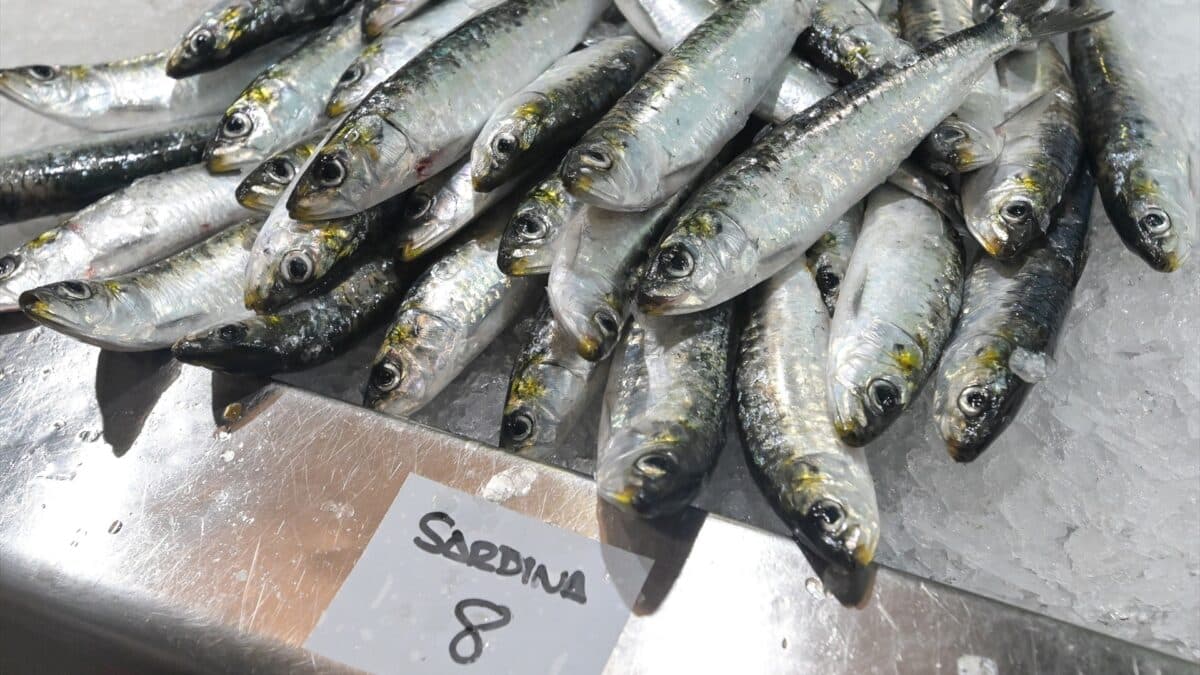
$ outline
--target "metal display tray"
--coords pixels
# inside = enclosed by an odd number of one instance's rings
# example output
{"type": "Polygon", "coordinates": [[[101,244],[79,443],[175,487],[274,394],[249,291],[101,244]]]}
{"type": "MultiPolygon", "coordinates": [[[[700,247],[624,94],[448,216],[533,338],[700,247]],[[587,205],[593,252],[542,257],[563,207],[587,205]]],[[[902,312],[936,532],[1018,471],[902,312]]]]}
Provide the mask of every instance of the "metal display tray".
{"type": "Polygon", "coordinates": [[[1019,673],[1199,673],[1197,666],[1145,648],[893,570],[880,567],[865,602],[849,608],[826,592],[805,557],[789,539],[694,509],[669,522],[642,523],[602,507],[586,477],[525,460],[415,423],[388,417],[282,384],[235,378],[181,365],[164,353],[124,354],[100,351],[10,317],[0,324],[0,406],[4,423],[0,469],[0,672],[106,672],[133,671],[298,672],[342,669],[300,647],[356,561],[407,475],[414,472],[467,493],[481,494],[491,478],[505,471],[529,483],[501,505],[577,533],[649,556],[657,561],[606,668],[609,672],[896,673],[1019,673]]]}

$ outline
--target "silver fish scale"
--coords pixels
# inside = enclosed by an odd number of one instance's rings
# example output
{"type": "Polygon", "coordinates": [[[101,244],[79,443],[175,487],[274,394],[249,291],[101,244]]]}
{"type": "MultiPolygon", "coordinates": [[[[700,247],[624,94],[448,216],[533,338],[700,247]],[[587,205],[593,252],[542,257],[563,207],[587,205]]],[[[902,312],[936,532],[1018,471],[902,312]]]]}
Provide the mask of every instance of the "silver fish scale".
{"type": "Polygon", "coordinates": [[[577,352],[574,341],[554,316],[547,304],[543,304],[536,321],[536,327],[517,357],[513,369],[505,407],[505,424],[501,432],[501,447],[532,458],[545,459],[568,437],[588,398],[597,374],[603,370],[598,364],[582,358],[577,352]],[[514,428],[510,421],[518,416],[527,416],[532,423],[528,438],[519,440],[513,436],[514,428]]]}
{"type": "Polygon", "coordinates": [[[674,478],[696,489],[713,465],[724,442],[725,415],[730,393],[729,355],[732,307],[727,304],[709,311],[678,317],[640,317],[632,321],[614,359],[605,394],[598,445],[596,477],[598,488],[606,499],[628,504],[627,489],[638,487],[631,475],[639,458],[650,452],[669,455],[675,465],[674,478]]]}
{"type": "Polygon", "coordinates": [[[10,255],[18,262],[14,272],[0,280],[0,312],[15,308],[19,293],[56,280],[105,278],[130,271],[174,253],[249,215],[233,198],[237,176],[212,176],[199,164],[138,179],[127,187],[102,199],[65,220],[62,224],[14,250],[10,255]]]}
{"type": "MultiPolygon", "coordinates": [[[[773,131],[732,162],[695,194],[679,215],[663,243],[692,239],[724,259],[720,283],[703,302],[704,307],[723,302],[771,276],[818,240],[834,221],[894,172],[926,133],[959,104],[980,72],[1015,43],[1016,38],[995,24],[984,24],[939,43],[906,67],[888,65],[853,83],[773,131]],[[718,214],[729,222],[718,232],[703,229],[694,236],[688,233],[689,221],[704,217],[703,211],[718,214]]],[[[699,264],[712,264],[706,256],[699,264]]]]}
{"type": "Polygon", "coordinates": [[[843,444],[835,432],[827,402],[825,365],[829,335],[829,319],[820,293],[803,261],[796,262],[752,292],[747,319],[742,329],[736,373],[737,392],[736,403],[742,438],[751,461],[765,480],[769,496],[787,524],[796,531],[810,516],[810,508],[822,500],[832,500],[844,511],[846,522],[840,531],[828,532],[853,545],[843,553],[863,564],[871,560],[879,534],[879,515],[872,478],[863,451],[843,444]]]}
{"type": "Polygon", "coordinates": [[[832,322],[829,356],[828,385],[836,422],[844,438],[860,443],[877,435],[896,415],[880,414],[880,424],[871,413],[869,385],[878,378],[886,379],[895,387],[900,411],[911,402],[933,368],[954,326],[962,302],[963,256],[957,233],[931,205],[886,184],[876,189],[868,200],[862,231],[851,260],[832,322]]]}
{"type": "Polygon", "coordinates": [[[968,230],[990,255],[1008,258],[1025,249],[1050,227],[1052,211],[1062,198],[1078,164],[1082,150],[1081,113],[1067,66],[1052,44],[1044,43],[1037,52],[1011,54],[1005,59],[1021,62],[1030,59],[1046,63],[1037,69],[1047,72],[1041,78],[1051,89],[1005,122],[1002,126],[1005,144],[997,160],[987,167],[964,176],[961,189],[963,209],[968,230]],[[1003,215],[1011,200],[1020,200],[1030,211],[1026,218],[1011,224],[1003,215]]]}
{"type": "Polygon", "coordinates": [[[432,44],[468,20],[504,0],[442,0],[429,9],[391,28],[375,41],[367,45],[350,65],[330,96],[326,111],[327,117],[336,118],[360,103],[371,91],[432,44]]]}
{"type": "Polygon", "coordinates": [[[695,177],[744,124],[801,28],[799,5],[793,0],[735,0],[705,20],[645,75],[583,138],[564,162],[564,177],[577,197],[599,206],[621,210],[642,210],[662,201],[695,177]],[[602,176],[585,174],[572,186],[572,174],[580,169],[572,153],[589,145],[602,146],[612,155],[613,166],[602,176]]]}
{"type": "Polygon", "coordinates": [[[393,414],[406,414],[423,406],[448,384],[525,308],[539,286],[531,279],[505,275],[495,264],[503,218],[491,217],[470,237],[458,243],[429,267],[407,292],[376,359],[377,364],[384,361],[401,361],[402,385],[375,403],[376,407],[393,414]]]}

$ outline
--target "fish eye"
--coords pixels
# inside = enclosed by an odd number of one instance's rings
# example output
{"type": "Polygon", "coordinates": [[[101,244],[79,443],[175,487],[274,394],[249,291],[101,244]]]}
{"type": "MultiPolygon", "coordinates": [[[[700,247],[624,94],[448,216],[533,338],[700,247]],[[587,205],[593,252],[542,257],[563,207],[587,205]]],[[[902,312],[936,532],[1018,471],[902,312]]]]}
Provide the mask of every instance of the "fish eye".
{"type": "Polygon", "coordinates": [[[1141,218],[1138,222],[1139,227],[1146,233],[1153,236],[1163,235],[1170,230],[1171,226],[1170,218],[1164,213],[1158,210],[1152,210],[1141,218]]]}
{"type": "Polygon", "coordinates": [[[513,441],[522,442],[530,438],[532,435],[534,427],[534,421],[529,413],[522,411],[506,417],[504,424],[504,428],[506,433],[513,441]]]}
{"type": "Polygon", "coordinates": [[[900,406],[900,391],[893,383],[886,379],[882,378],[877,378],[870,381],[868,385],[868,393],[872,402],[878,410],[885,414],[891,412],[900,406]]]}
{"type": "Polygon", "coordinates": [[[265,166],[265,170],[268,177],[274,181],[281,184],[286,184],[291,182],[295,175],[295,167],[293,163],[286,158],[280,157],[269,160],[265,166]]]}
{"type": "Polygon", "coordinates": [[[316,169],[316,176],[320,184],[325,187],[331,188],[340,186],[344,181],[346,177],[346,169],[344,161],[338,157],[326,156],[322,156],[319,160],[316,169]]]}
{"type": "Polygon", "coordinates": [[[434,198],[423,192],[414,192],[409,198],[406,205],[406,216],[410,219],[415,219],[423,216],[429,212],[434,203],[434,198]]]}
{"type": "Polygon", "coordinates": [[[496,134],[493,138],[492,147],[496,154],[507,156],[516,150],[518,146],[518,142],[515,136],[511,132],[503,131],[496,134]]]}
{"type": "Polygon", "coordinates": [[[16,272],[20,265],[20,260],[17,256],[11,255],[0,257],[0,279],[6,279],[16,272]]]}
{"type": "Polygon", "coordinates": [[[361,63],[355,63],[345,70],[339,81],[339,84],[344,85],[350,85],[356,83],[361,80],[365,73],[365,69],[361,63]]]}
{"type": "Polygon", "coordinates": [[[1032,213],[1032,206],[1026,199],[1015,199],[1008,202],[1001,207],[1000,212],[1001,217],[1006,221],[1012,223],[1019,223],[1032,213]]]}
{"type": "Polygon", "coordinates": [[[214,42],[214,37],[211,31],[206,28],[202,28],[193,33],[188,42],[190,50],[195,54],[200,54],[212,49],[214,42]]]}
{"type": "Polygon", "coordinates": [[[91,289],[88,285],[78,281],[67,281],[59,284],[57,289],[57,293],[61,298],[69,300],[85,300],[91,298],[93,294],[91,289]]]}
{"type": "Polygon", "coordinates": [[[828,531],[836,531],[845,517],[845,513],[843,507],[839,504],[831,500],[825,499],[813,504],[809,511],[809,515],[819,521],[824,529],[828,531]]]}
{"type": "Polygon", "coordinates": [[[604,337],[610,338],[616,336],[620,329],[620,321],[613,311],[609,308],[601,308],[594,313],[593,320],[604,337]]]}
{"type": "Polygon", "coordinates": [[[400,383],[401,377],[400,367],[390,362],[383,362],[376,365],[372,370],[370,376],[370,384],[378,390],[382,392],[389,392],[397,388],[400,383]]]}
{"type": "Polygon", "coordinates": [[[221,134],[227,138],[240,138],[249,134],[253,127],[253,122],[247,114],[241,111],[237,111],[227,116],[224,121],[221,127],[221,134]]]}
{"type": "Polygon", "coordinates": [[[966,139],[966,133],[960,129],[954,126],[942,126],[937,133],[938,140],[950,145],[957,145],[966,139]]]}
{"type": "Polygon", "coordinates": [[[293,284],[301,284],[311,280],[314,272],[312,261],[306,253],[295,249],[284,256],[280,264],[280,272],[286,282],[293,284]]]}
{"type": "Polygon", "coordinates": [[[634,463],[634,469],[646,478],[655,479],[664,477],[677,469],[677,464],[671,456],[659,453],[649,453],[638,458],[634,463]]]}
{"type": "Polygon", "coordinates": [[[840,284],[840,279],[838,275],[826,267],[820,267],[815,275],[815,280],[819,289],[822,293],[827,295],[837,289],[840,284]]]}
{"type": "Polygon", "coordinates": [[[613,162],[611,156],[605,151],[599,148],[589,147],[579,152],[579,159],[580,163],[587,167],[599,170],[606,170],[612,167],[613,162]]]}
{"type": "Polygon", "coordinates": [[[548,228],[545,222],[540,218],[530,214],[520,214],[516,218],[513,224],[515,231],[519,238],[525,241],[536,241],[544,238],[547,232],[548,228]]]}
{"type": "Polygon", "coordinates": [[[694,256],[683,244],[673,244],[662,249],[659,254],[657,260],[658,266],[667,277],[674,279],[686,278],[691,275],[694,269],[694,256]]]}
{"type": "Polygon", "coordinates": [[[32,65],[25,69],[27,74],[33,79],[38,81],[45,82],[54,79],[58,73],[57,69],[47,65],[32,65]]]}
{"type": "Polygon", "coordinates": [[[961,393],[958,400],[958,405],[963,414],[970,418],[976,417],[982,414],[990,403],[991,397],[987,390],[979,386],[972,386],[964,389],[961,393]]]}
{"type": "Polygon", "coordinates": [[[237,323],[232,323],[220,327],[217,332],[218,338],[224,342],[229,343],[233,343],[241,341],[247,335],[247,329],[243,324],[237,323]]]}

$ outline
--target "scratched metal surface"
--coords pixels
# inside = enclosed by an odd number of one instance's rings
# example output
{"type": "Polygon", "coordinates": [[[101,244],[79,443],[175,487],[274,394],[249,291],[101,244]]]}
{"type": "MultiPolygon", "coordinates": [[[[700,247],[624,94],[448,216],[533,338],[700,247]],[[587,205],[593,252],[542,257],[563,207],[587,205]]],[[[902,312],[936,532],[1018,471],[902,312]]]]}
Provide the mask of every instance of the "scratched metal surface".
{"type": "MultiPolygon", "coordinates": [[[[722,667],[741,672],[955,673],[991,658],[1000,672],[1171,673],[1197,669],[1171,657],[890,570],[880,570],[862,608],[848,609],[823,592],[804,556],[788,540],[694,510],[672,524],[646,525],[598,507],[591,483],[575,474],[531,463],[416,424],[387,417],[286,386],[223,376],[173,363],[166,355],[105,353],[19,321],[0,322],[0,418],[7,424],[0,445],[0,618],[49,633],[77,634],[127,658],[160,668],[235,672],[327,671],[337,667],[298,648],[353,565],[408,473],[415,472],[464,491],[481,494],[496,475],[518,486],[502,505],[558,526],[650,556],[657,561],[607,669],[611,672],[712,672],[722,667]],[[243,417],[232,425],[222,416],[230,402],[245,401],[243,417]]],[[[0,648],[0,671],[10,671],[23,651],[0,648]]],[[[92,659],[96,670],[113,660],[92,659]]]]}

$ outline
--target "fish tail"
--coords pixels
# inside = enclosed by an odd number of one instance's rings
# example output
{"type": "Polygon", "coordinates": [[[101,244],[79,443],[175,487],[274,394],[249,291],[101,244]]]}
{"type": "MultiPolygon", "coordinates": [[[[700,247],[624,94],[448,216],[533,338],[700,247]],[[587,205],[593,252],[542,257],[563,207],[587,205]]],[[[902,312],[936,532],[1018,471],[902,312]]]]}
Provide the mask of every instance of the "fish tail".
{"type": "Polygon", "coordinates": [[[997,16],[1004,15],[1016,18],[1019,23],[1020,38],[1023,43],[1034,43],[1064,33],[1076,31],[1108,18],[1113,13],[1109,10],[1091,8],[1091,2],[1081,3],[1069,9],[1046,11],[1039,11],[1047,0],[1008,0],[1000,6],[997,16]]]}

